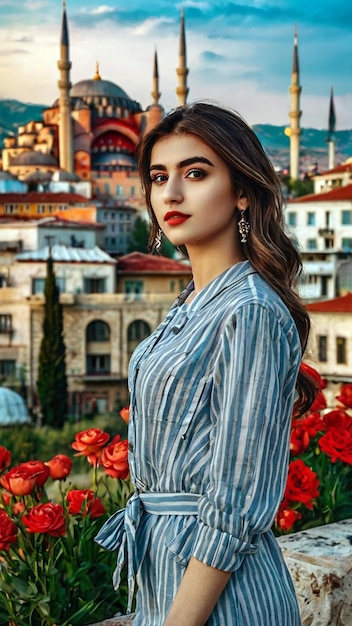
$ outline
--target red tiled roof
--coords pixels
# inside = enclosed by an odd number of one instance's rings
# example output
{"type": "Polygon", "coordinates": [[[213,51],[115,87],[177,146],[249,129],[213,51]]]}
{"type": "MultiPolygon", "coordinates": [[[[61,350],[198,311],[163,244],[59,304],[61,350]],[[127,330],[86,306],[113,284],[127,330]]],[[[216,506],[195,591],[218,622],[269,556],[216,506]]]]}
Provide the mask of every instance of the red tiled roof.
{"type": "Polygon", "coordinates": [[[23,203],[27,202],[40,203],[60,203],[75,202],[91,204],[89,200],[81,194],[60,192],[61,193],[49,192],[30,192],[26,193],[0,193],[0,203],[23,203]]]}
{"type": "Polygon", "coordinates": [[[289,204],[298,203],[326,201],[352,200],[352,182],[351,184],[339,187],[331,190],[331,191],[314,194],[310,194],[296,198],[287,200],[289,204]]]}
{"type": "Polygon", "coordinates": [[[352,292],[350,292],[344,296],[338,297],[337,298],[325,301],[311,303],[306,305],[306,310],[314,312],[322,312],[327,313],[331,312],[342,313],[352,313],[352,292]]]}
{"type": "Polygon", "coordinates": [[[141,273],[150,274],[170,273],[191,275],[191,271],[190,266],[175,260],[166,257],[141,253],[139,252],[134,252],[121,257],[117,261],[117,267],[118,273],[125,274],[134,273],[143,274],[141,273]]]}
{"type": "Polygon", "coordinates": [[[350,172],[352,173],[352,163],[343,163],[329,170],[327,170],[321,173],[314,177],[315,180],[315,178],[319,179],[319,177],[329,174],[329,175],[337,173],[350,172]]]}

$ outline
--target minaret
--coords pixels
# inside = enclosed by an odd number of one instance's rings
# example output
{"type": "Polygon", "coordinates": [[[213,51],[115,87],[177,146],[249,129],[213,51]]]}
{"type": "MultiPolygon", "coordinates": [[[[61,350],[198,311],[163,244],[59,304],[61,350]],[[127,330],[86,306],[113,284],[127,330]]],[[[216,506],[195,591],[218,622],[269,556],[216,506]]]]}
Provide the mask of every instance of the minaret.
{"type": "Polygon", "coordinates": [[[157,51],[155,48],[154,57],[153,82],[151,96],[153,100],[153,105],[159,105],[159,101],[161,94],[159,91],[159,81],[158,62],[157,51]]]}
{"type": "Polygon", "coordinates": [[[186,51],[185,28],[185,24],[184,13],[183,8],[181,12],[180,23],[180,33],[179,56],[179,66],[176,70],[177,75],[178,79],[178,85],[176,89],[176,93],[178,98],[178,105],[181,106],[186,104],[188,94],[189,90],[187,86],[187,76],[189,71],[186,65],[186,51]]]}
{"type": "Polygon", "coordinates": [[[302,112],[300,109],[300,99],[301,87],[299,83],[298,43],[297,29],[295,30],[294,39],[293,70],[292,68],[292,80],[290,88],[290,92],[291,106],[289,114],[290,122],[290,129],[289,133],[290,139],[290,177],[293,181],[299,179],[299,168],[300,146],[300,136],[301,132],[300,125],[300,119],[302,112]]]}
{"type": "Polygon", "coordinates": [[[329,111],[328,128],[328,133],[327,140],[329,148],[328,153],[328,166],[329,170],[333,169],[335,162],[335,142],[336,118],[334,100],[333,88],[331,86],[330,99],[329,111]]]}
{"type": "Polygon", "coordinates": [[[73,140],[71,111],[70,88],[71,88],[70,75],[71,63],[69,59],[69,42],[65,0],[63,3],[62,26],[60,48],[60,58],[58,62],[58,68],[60,71],[60,77],[58,82],[59,92],[59,109],[60,113],[59,130],[59,160],[60,168],[73,174],[73,140]]]}

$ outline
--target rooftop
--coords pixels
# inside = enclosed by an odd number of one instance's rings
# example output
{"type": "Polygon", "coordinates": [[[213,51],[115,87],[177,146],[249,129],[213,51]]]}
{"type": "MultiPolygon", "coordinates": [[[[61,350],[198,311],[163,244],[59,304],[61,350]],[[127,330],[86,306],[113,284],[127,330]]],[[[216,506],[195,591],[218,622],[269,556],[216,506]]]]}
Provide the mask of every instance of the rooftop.
{"type": "Polygon", "coordinates": [[[54,244],[51,249],[47,246],[37,250],[24,252],[16,255],[16,260],[20,262],[45,262],[48,260],[50,252],[54,262],[87,263],[93,263],[116,264],[115,260],[97,246],[93,248],[85,248],[71,247],[58,244],[54,244]]]}
{"type": "Polygon", "coordinates": [[[295,204],[313,202],[315,202],[344,201],[342,200],[352,201],[352,184],[342,186],[331,190],[331,191],[314,194],[310,194],[296,198],[290,199],[288,200],[288,204],[295,204]]]}
{"type": "Polygon", "coordinates": [[[332,312],[339,313],[352,313],[352,291],[347,294],[330,300],[318,302],[314,302],[306,305],[307,310],[313,312],[317,312],[328,313],[332,312]]]}
{"type": "Polygon", "coordinates": [[[121,274],[128,274],[132,273],[145,274],[161,274],[165,273],[174,274],[183,274],[191,277],[191,267],[179,261],[162,256],[155,256],[138,252],[133,252],[129,254],[121,257],[117,261],[117,271],[121,274]]]}

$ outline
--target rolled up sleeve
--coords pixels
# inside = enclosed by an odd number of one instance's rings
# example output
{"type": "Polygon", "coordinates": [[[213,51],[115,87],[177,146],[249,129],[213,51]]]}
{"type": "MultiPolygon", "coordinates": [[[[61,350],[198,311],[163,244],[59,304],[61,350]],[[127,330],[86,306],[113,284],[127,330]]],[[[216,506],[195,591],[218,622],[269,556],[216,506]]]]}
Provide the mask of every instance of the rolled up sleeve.
{"type": "Polygon", "coordinates": [[[300,348],[297,339],[292,344],[288,339],[286,326],[273,310],[258,303],[252,303],[243,306],[226,324],[223,330],[220,349],[216,359],[214,373],[214,385],[211,400],[211,410],[214,421],[211,444],[211,463],[208,487],[199,502],[197,527],[192,556],[208,565],[226,571],[235,571],[241,564],[243,558],[257,551],[260,535],[271,527],[284,490],[288,466],[290,425],[295,384],[300,360],[300,348]]]}

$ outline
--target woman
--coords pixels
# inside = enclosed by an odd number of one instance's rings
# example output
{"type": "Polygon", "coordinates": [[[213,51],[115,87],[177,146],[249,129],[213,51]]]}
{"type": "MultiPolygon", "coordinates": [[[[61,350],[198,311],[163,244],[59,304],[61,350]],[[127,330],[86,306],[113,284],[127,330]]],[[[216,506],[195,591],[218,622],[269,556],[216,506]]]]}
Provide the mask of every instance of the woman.
{"type": "Polygon", "coordinates": [[[189,257],[194,279],[153,334],[138,346],[130,363],[131,418],[129,430],[131,476],[137,491],[126,508],[108,520],[97,539],[108,548],[119,548],[118,571],[123,561],[127,542],[130,595],[136,571],[138,587],[134,626],[297,626],[301,624],[293,586],[271,528],[284,490],[288,464],[290,423],[295,399],[295,413],[303,413],[313,400],[314,389],[299,368],[309,330],[309,318],[292,287],[301,267],[298,253],[282,230],[282,202],[280,184],[256,136],[238,115],[211,103],[197,103],[171,111],[143,140],[139,151],[140,173],[151,221],[151,242],[158,247],[163,234],[189,257]]]}

